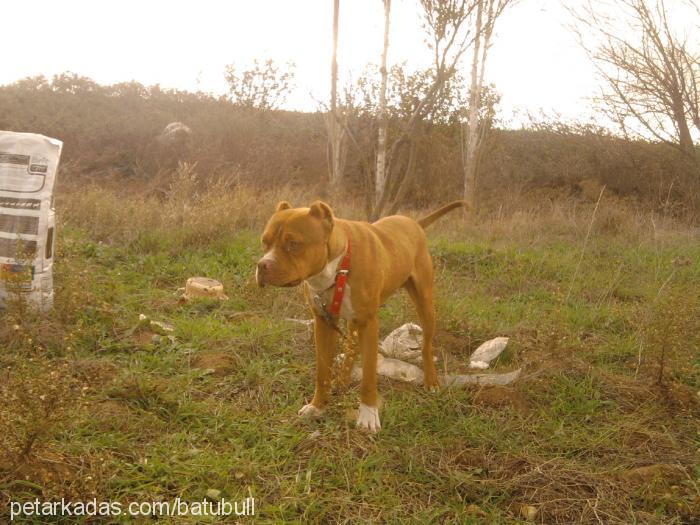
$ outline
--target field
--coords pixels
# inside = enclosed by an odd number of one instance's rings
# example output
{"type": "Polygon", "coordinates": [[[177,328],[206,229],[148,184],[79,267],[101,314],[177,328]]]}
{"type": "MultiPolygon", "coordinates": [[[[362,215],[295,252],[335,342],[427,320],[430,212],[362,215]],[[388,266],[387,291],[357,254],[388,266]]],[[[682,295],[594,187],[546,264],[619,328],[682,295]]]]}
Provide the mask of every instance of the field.
{"type": "MultiPolygon", "coordinates": [[[[242,187],[201,189],[193,174],[183,169],[163,199],[91,185],[65,184],[57,193],[59,229],[55,309],[46,317],[34,315],[19,301],[1,314],[0,340],[0,519],[7,520],[10,500],[58,499],[120,501],[203,500],[207,495],[235,501],[255,497],[256,523],[537,523],[696,523],[700,514],[700,247],[697,230],[604,195],[600,203],[550,199],[483,218],[476,224],[454,214],[428,232],[437,272],[438,350],[440,366],[462,364],[482,341],[505,334],[511,340],[496,369],[524,368],[522,378],[511,387],[445,389],[432,394],[410,385],[381,380],[383,430],[375,437],[355,431],[352,416],[358,397],[356,387],[335,393],[332,408],[322,421],[299,421],[297,411],[312,394],[314,359],[307,327],[288,320],[309,318],[300,290],[256,289],[252,272],[260,251],[258,235],[278,197],[306,206],[311,197],[284,188],[261,195],[242,187]],[[195,274],[223,281],[229,301],[179,302],[176,290],[195,274]],[[139,323],[139,314],[174,325],[173,340],[158,336],[139,323]]],[[[416,317],[405,293],[393,297],[381,310],[380,336],[416,317]]],[[[24,517],[22,523],[94,523],[111,521],[24,517]]],[[[216,523],[216,519],[162,517],[157,523],[216,523]]],[[[351,202],[336,208],[342,217],[362,218],[351,202]]],[[[427,210],[406,210],[413,217],[427,210]]]]}

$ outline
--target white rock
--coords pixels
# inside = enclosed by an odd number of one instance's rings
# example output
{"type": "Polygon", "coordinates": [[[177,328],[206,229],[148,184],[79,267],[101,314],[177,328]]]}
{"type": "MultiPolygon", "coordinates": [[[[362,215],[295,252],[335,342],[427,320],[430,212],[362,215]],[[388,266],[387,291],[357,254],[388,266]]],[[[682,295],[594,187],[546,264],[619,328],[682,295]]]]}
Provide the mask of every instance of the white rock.
{"type": "Polygon", "coordinates": [[[421,327],[413,323],[407,323],[392,331],[380,344],[380,350],[385,356],[402,360],[407,361],[420,363],[422,358],[421,351],[423,340],[422,331],[421,327]]]}
{"type": "Polygon", "coordinates": [[[487,385],[495,385],[502,386],[510,384],[517,380],[521,373],[522,369],[518,369],[512,372],[504,373],[470,374],[456,375],[449,374],[442,377],[444,386],[460,386],[468,384],[487,385]]]}
{"type": "Polygon", "coordinates": [[[384,376],[401,381],[419,384],[423,384],[424,375],[423,370],[416,365],[392,358],[385,358],[378,361],[378,374],[384,376]]]}
{"type": "Polygon", "coordinates": [[[170,122],[158,137],[158,139],[161,143],[171,145],[180,145],[189,139],[192,134],[192,130],[186,125],[181,122],[170,122]]]}
{"type": "Polygon", "coordinates": [[[476,349],[472,354],[470,358],[470,368],[484,369],[489,367],[490,362],[500,355],[505,349],[509,340],[509,337],[497,337],[485,342],[476,349]]]}

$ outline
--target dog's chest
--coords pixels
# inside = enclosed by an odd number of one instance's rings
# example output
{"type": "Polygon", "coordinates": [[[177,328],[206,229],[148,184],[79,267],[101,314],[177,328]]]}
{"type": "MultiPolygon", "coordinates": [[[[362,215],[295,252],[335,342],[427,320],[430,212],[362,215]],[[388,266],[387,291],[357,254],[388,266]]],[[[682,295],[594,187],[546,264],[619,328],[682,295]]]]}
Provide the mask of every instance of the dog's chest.
{"type": "MultiPolygon", "coordinates": [[[[317,309],[321,308],[328,312],[333,301],[335,292],[336,271],[342,255],[332,261],[325,267],[323,271],[306,280],[314,307],[317,309]]],[[[346,282],[339,315],[342,319],[351,320],[354,314],[352,306],[351,293],[351,286],[346,282]]]]}
{"type": "MultiPolygon", "coordinates": [[[[323,308],[326,312],[330,312],[330,306],[334,299],[335,287],[332,287],[324,291],[318,292],[311,288],[312,299],[316,308],[323,308]]],[[[339,317],[347,320],[351,320],[354,314],[351,297],[351,288],[349,284],[346,284],[339,314],[339,317]]]]}

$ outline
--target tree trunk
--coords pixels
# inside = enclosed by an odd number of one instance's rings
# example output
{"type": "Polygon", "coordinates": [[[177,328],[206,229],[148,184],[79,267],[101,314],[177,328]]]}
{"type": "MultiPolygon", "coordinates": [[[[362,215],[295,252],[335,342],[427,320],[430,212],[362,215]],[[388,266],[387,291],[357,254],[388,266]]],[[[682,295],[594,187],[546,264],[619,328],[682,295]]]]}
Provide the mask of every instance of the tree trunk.
{"type": "Polygon", "coordinates": [[[377,161],[375,179],[375,207],[380,202],[385,191],[386,183],[386,148],[387,130],[386,107],[386,98],[388,71],[387,70],[387,55],[389,44],[389,36],[390,18],[391,0],[384,0],[385,21],[383,51],[381,58],[381,84],[379,96],[378,119],[378,136],[377,161]]]}
{"type": "Polygon", "coordinates": [[[482,34],[483,0],[479,0],[476,21],[473,58],[471,68],[471,81],[469,103],[468,130],[466,138],[466,150],[463,156],[464,182],[464,199],[469,205],[472,212],[476,211],[476,173],[478,141],[478,125],[481,84],[479,70],[480,50],[482,34]]]}
{"type": "Polygon", "coordinates": [[[684,153],[694,156],[695,151],[693,139],[689,128],[684,109],[685,109],[682,99],[680,100],[674,100],[674,106],[672,110],[673,117],[675,121],[679,136],[679,141],[680,147],[684,153]]]}
{"type": "Polygon", "coordinates": [[[332,52],[331,75],[331,91],[330,112],[328,124],[329,128],[329,180],[332,186],[337,185],[342,176],[342,139],[343,131],[340,125],[337,104],[337,90],[338,74],[337,51],[339,20],[339,0],[334,0],[333,23],[333,37],[332,52]]]}

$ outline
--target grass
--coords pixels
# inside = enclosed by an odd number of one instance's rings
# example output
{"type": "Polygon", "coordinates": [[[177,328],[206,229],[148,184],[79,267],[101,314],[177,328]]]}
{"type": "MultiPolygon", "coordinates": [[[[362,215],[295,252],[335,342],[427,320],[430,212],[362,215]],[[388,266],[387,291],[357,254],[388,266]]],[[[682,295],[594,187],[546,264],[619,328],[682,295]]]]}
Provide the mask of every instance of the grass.
{"type": "MultiPolygon", "coordinates": [[[[374,437],[355,431],[351,413],[357,402],[357,388],[336,393],[327,417],[320,421],[300,421],[295,412],[312,394],[314,357],[308,328],[285,319],[309,317],[299,290],[257,290],[251,272],[259,251],[257,236],[272,201],[262,206],[251,196],[222,197],[207,209],[185,206],[175,190],[168,203],[126,204],[111,191],[88,189],[79,193],[65,192],[59,204],[61,226],[56,269],[56,307],[50,315],[19,318],[12,306],[3,313],[0,345],[0,516],[7,516],[9,501],[58,498],[113,501],[202,500],[211,488],[230,500],[256,497],[256,523],[524,523],[528,504],[536,508],[535,521],[545,523],[692,523],[700,512],[698,394],[700,387],[700,247],[696,233],[676,225],[653,230],[645,220],[627,216],[623,231],[595,224],[582,257],[581,250],[592,208],[564,216],[564,206],[548,217],[532,212],[469,226],[452,217],[430,234],[437,275],[438,351],[448,363],[461,363],[483,341],[502,334],[512,338],[502,364],[523,367],[523,378],[511,388],[450,389],[431,394],[407,385],[382,380],[382,432],[374,437]],[[230,301],[179,302],[175,292],[192,275],[207,275],[223,282],[230,301]],[[155,342],[138,324],[139,313],[175,325],[175,342],[155,342]],[[229,205],[257,204],[237,212],[229,205]]],[[[380,315],[381,335],[416,316],[403,292],[387,302],[380,315]]],[[[24,523],[91,523],[74,518],[24,519],[24,523]]],[[[203,523],[202,518],[161,518],[160,523],[203,523]]]]}

